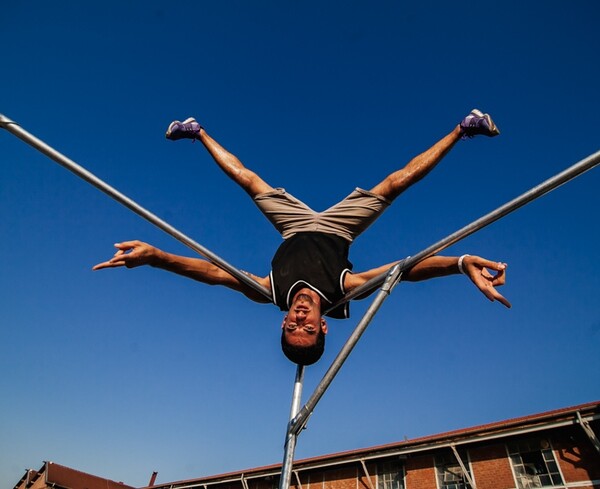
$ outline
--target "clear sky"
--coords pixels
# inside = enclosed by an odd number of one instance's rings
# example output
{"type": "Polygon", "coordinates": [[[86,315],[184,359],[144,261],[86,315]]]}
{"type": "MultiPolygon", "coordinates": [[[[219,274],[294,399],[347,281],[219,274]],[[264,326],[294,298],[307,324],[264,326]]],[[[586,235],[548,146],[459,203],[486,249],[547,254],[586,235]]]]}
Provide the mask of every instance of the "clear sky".
{"type": "MultiPolygon", "coordinates": [[[[358,186],[369,188],[452,129],[474,106],[491,113],[503,134],[461,142],[431,175],[401,197],[351,248],[355,270],[373,267],[417,252],[600,149],[598,1],[577,1],[453,3],[445,2],[152,2],[4,2],[0,10],[0,112],[239,268],[264,276],[280,239],[243,192],[220,173],[200,143],[166,141],[163,134],[170,120],[196,116],[212,135],[275,186],[282,186],[317,209],[327,208],[358,186]]],[[[281,462],[295,369],[281,354],[278,343],[281,314],[274,306],[255,304],[230,291],[204,285],[154,269],[91,271],[91,266],[112,256],[114,242],[138,238],[172,252],[194,256],[190,250],[5,131],[0,131],[0,459],[0,486],[12,487],[24,473],[48,460],[133,485],[146,485],[153,470],[161,483],[281,462]]],[[[597,261],[600,172],[597,168],[446,250],[451,255],[469,253],[509,262],[508,281],[502,292],[514,303],[511,310],[487,301],[462,275],[396,288],[322,400],[298,441],[297,459],[382,444],[600,399],[600,328],[597,261]]],[[[305,399],[312,391],[369,303],[354,302],[350,321],[331,321],[325,358],[306,372],[305,399]]]]}

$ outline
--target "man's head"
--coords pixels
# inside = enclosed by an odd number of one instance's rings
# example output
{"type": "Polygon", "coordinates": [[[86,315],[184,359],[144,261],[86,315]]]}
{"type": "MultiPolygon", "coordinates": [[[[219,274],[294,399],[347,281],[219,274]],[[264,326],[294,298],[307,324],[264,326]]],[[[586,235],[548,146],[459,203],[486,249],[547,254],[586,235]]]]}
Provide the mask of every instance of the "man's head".
{"type": "Polygon", "coordinates": [[[303,288],[296,293],[289,311],[282,324],[282,334],[281,338],[282,350],[289,360],[300,365],[310,365],[318,361],[323,354],[327,329],[327,325],[325,319],[321,317],[321,300],[319,295],[309,288],[303,288]]]}

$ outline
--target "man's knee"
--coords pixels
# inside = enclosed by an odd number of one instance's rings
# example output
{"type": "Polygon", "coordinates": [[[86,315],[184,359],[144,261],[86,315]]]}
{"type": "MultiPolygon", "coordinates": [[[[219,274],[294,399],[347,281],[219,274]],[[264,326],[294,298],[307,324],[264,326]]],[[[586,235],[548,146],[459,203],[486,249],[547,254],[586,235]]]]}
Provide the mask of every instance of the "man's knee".
{"type": "Polygon", "coordinates": [[[262,178],[252,171],[247,169],[243,169],[238,176],[236,180],[241,187],[253,198],[257,195],[273,190],[272,187],[262,180],[262,178]]]}

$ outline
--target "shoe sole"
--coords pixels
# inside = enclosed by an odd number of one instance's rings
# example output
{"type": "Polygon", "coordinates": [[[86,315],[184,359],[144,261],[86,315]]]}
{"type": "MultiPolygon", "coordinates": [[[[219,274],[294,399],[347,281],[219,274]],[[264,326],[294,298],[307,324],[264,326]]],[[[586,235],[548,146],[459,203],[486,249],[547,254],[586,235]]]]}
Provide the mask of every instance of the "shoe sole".
{"type": "Polygon", "coordinates": [[[486,119],[490,127],[490,137],[496,136],[500,134],[499,130],[489,115],[490,114],[485,114],[478,110],[478,109],[474,109],[470,112],[478,117],[482,117],[486,119]]]}
{"type": "Polygon", "coordinates": [[[169,139],[171,135],[173,127],[177,124],[180,124],[180,121],[173,121],[168,127],[166,132],[165,135],[166,138],[169,139]]]}

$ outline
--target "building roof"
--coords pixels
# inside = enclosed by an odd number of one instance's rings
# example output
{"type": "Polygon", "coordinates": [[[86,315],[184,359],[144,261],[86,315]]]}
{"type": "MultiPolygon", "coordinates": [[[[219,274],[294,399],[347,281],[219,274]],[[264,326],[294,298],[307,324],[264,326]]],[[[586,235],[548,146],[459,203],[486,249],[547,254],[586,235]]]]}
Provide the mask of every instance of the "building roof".
{"type": "MultiPolygon", "coordinates": [[[[407,455],[454,445],[456,446],[509,437],[513,435],[538,432],[578,424],[581,420],[592,421],[600,420],[600,401],[588,403],[541,413],[442,433],[389,444],[357,449],[294,461],[294,471],[309,470],[352,463],[386,457],[407,455]]],[[[30,468],[13,489],[44,489],[48,487],[55,489],[135,489],[131,486],[82,472],[51,462],[46,462],[38,472],[30,468]]],[[[233,482],[279,475],[281,470],[281,463],[271,465],[193,479],[151,485],[141,489],[180,489],[233,482]]],[[[156,472],[151,478],[150,485],[155,480],[156,472]]]]}
{"type": "MultiPolygon", "coordinates": [[[[589,403],[472,427],[442,433],[389,444],[352,450],[294,461],[294,470],[299,471],[357,461],[419,452],[447,446],[478,442],[496,438],[501,438],[526,432],[534,432],[578,423],[578,412],[583,418],[600,419],[600,400],[589,403]]],[[[206,485],[279,474],[281,467],[281,463],[271,465],[199,478],[148,486],[154,489],[179,488],[206,485]]]]}
{"type": "Polygon", "coordinates": [[[81,489],[133,489],[133,487],[124,484],[76,470],[62,465],[51,462],[46,462],[38,472],[32,469],[28,470],[16,485],[14,489],[26,489],[36,487],[52,487],[56,489],[70,489],[74,488],[81,489]]]}

